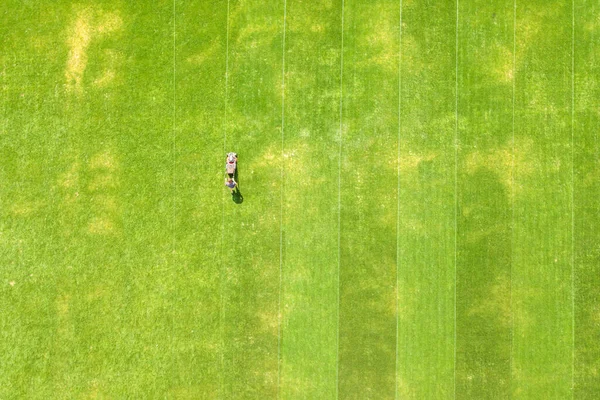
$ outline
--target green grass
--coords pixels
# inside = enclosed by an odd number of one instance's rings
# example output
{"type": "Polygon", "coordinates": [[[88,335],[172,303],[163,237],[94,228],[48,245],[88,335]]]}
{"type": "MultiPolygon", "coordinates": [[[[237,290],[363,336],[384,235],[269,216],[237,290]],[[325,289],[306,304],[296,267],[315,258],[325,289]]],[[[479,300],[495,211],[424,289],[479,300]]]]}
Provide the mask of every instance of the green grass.
{"type": "Polygon", "coordinates": [[[600,397],[600,308],[599,125],[598,5],[591,1],[527,1],[325,0],[319,1],[281,0],[34,2],[5,1],[0,4],[0,279],[0,399],[168,398],[173,399],[336,399],[594,399],[600,397]],[[241,196],[232,197],[223,186],[223,164],[226,151],[238,151],[241,196]]]}

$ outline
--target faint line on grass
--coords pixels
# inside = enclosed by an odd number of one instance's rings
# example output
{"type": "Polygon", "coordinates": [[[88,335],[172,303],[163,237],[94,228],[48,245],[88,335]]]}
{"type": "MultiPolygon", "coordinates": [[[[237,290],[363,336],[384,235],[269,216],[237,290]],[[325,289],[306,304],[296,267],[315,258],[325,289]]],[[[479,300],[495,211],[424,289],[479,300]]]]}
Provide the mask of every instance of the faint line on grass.
{"type": "MultiPolygon", "coordinates": [[[[280,169],[280,211],[279,254],[279,276],[278,299],[278,332],[277,355],[277,398],[280,398],[281,382],[281,368],[282,360],[281,353],[282,331],[282,322],[281,299],[283,272],[283,212],[284,190],[284,162],[282,162],[280,169]]],[[[285,161],[284,152],[284,140],[285,136],[284,132],[285,118],[285,55],[286,33],[287,11],[287,0],[284,0],[283,24],[282,45],[282,52],[281,93],[282,97],[281,104],[281,159],[285,161]]]]}
{"type": "MultiPolygon", "coordinates": [[[[225,278],[224,269],[225,267],[223,258],[220,257],[221,262],[220,273],[220,332],[221,349],[220,360],[220,380],[219,385],[220,387],[219,398],[223,398],[224,388],[224,378],[225,368],[224,364],[225,350],[224,325],[224,317],[225,309],[224,300],[225,278]]],[[[225,80],[224,118],[223,123],[223,155],[226,154],[226,144],[228,120],[228,79],[229,73],[228,69],[229,61],[229,29],[230,7],[230,0],[227,1],[226,24],[226,45],[225,80]]],[[[225,227],[225,193],[222,191],[222,216],[221,239],[221,250],[220,254],[224,255],[225,227]]]]}
{"type": "Polygon", "coordinates": [[[575,227],[574,210],[575,206],[574,199],[575,186],[574,181],[574,133],[575,111],[575,11],[574,0],[571,1],[572,15],[571,62],[571,282],[572,332],[572,362],[571,393],[573,399],[575,392],[575,243],[575,237],[574,239],[575,227]]]}
{"type": "Polygon", "coordinates": [[[396,233],[396,320],[396,343],[395,366],[395,399],[398,400],[399,395],[398,390],[399,360],[399,272],[400,248],[399,244],[400,218],[400,159],[401,153],[400,149],[401,137],[401,105],[402,83],[402,8],[403,4],[402,0],[399,0],[399,29],[398,33],[399,37],[398,66],[398,126],[397,149],[397,210],[396,233]]]}
{"type": "Polygon", "coordinates": [[[513,71],[512,82],[512,126],[511,149],[511,232],[510,247],[509,292],[510,326],[510,345],[509,368],[509,391],[512,390],[513,368],[513,352],[514,330],[513,292],[513,284],[512,279],[513,275],[514,253],[514,230],[515,225],[514,221],[515,209],[515,157],[515,104],[516,82],[516,19],[517,1],[513,0],[513,52],[512,67],[513,71]]]}
{"type": "Polygon", "coordinates": [[[172,181],[173,199],[171,221],[172,244],[171,255],[172,263],[175,257],[175,236],[176,214],[176,181],[175,177],[176,163],[176,92],[176,0],[173,0],[173,113],[171,146],[172,166],[172,181]]]}
{"type": "Polygon", "coordinates": [[[455,37],[455,118],[454,141],[454,300],[454,358],[453,362],[454,398],[456,398],[456,367],[457,345],[457,267],[457,220],[458,210],[457,181],[458,133],[458,119],[459,115],[458,108],[458,81],[459,77],[458,73],[459,69],[458,51],[459,35],[459,0],[456,0],[456,14],[455,37]]]}
{"type": "Polygon", "coordinates": [[[339,363],[340,359],[339,355],[340,345],[340,277],[341,255],[341,177],[343,129],[343,79],[344,57],[344,21],[345,1],[342,0],[341,13],[341,42],[340,65],[340,91],[339,114],[339,134],[338,157],[338,239],[337,268],[337,320],[336,343],[336,399],[339,398],[339,363]]]}
{"type": "MultiPolygon", "coordinates": [[[[173,191],[171,223],[172,244],[171,255],[171,267],[175,267],[175,257],[176,259],[175,250],[176,242],[175,238],[176,220],[176,181],[175,177],[176,165],[176,0],[173,0],[173,41],[172,45],[173,49],[173,111],[171,147],[172,165],[172,191],[173,191]]],[[[175,343],[174,343],[173,339],[170,344],[171,348],[170,351],[173,352],[175,343]]]]}

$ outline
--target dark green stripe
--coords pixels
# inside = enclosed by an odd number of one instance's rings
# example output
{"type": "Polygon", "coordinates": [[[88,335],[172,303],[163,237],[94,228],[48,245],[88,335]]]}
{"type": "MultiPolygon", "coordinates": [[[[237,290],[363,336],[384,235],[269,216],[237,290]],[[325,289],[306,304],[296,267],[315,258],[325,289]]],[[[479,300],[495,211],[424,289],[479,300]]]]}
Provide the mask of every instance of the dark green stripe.
{"type": "Polygon", "coordinates": [[[396,284],[397,156],[398,117],[398,41],[399,11],[397,2],[379,1],[368,2],[346,1],[344,17],[344,44],[341,197],[340,335],[339,394],[341,398],[380,399],[393,398],[395,393],[396,306],[396,284]]]}
{"type": "Polygon", "coordinates": [[[574,189],[575,211],[574,231],[575,235],[575,363],[575,399],[597,399],[600,395],[600,380],[598,376],[600,369],[600,341],[598,335],[600,324],[600,237],[600,180],[600,168],[598,162],[600,154],[600,139],[598,133],[600,119],[598,115],[600,89],[598,85],[600,74],[598,54],[600,47],[598,17],[600,10],[598,3],[590,1],[577,1],[575,5],[575,68],[574,161],[575,185],[574,189]]]}
{"type": "Polygon", "coordinates": [[[514,332],[513,351],[513,378],[512,393],[514,398],[570,398],[572,394],[572,251],[572,223],[571,126],[571,4],[560,1],[518,3],[516,33],[516,92],[514,218],[513,297],[514,332]]]}
{"type": "Polygon", "coordinates": [[[513,45],[513,1],[459,3],[459,72],[458,193],[456,319],[456,394],[457,398],[482,399],[510,398],[511,311],[510,307],[512,155],[513,45]]]}
{"type": "Polygon", "coordinates": [[[169,395],[174,398],[214,398],[220,393],[222,372],[221,358],[223,354],[221,316],[221,270],[223,266],[223,256],[221,247],[223,182],[224,161],[223,146],[225,99],[226,28],[227,20],[226,2],[181,1],[176,3],[176,94],[176,134],[174,138],[176,161],[174,173],[175,190],[175,238],[174,271],[180,278],[175,283],[172,349],[173,365],[170,372],[174,377],[169,395]]]}
{"type": "Polygon", "coordinates": [[[278,305],[280,258],[281,130],[281,86],[283,3],[279,1],[265,1],[242,2],[232,1],[230,5],[229,58],[229,94],[227,116],[227,150],[239,153],[238,174],[243,203],[235,203],[227,191],[225,202],[224,292],[225,296],[224,314],[225,330],[224,398],[274,398],[278,390],[278,305]]]}

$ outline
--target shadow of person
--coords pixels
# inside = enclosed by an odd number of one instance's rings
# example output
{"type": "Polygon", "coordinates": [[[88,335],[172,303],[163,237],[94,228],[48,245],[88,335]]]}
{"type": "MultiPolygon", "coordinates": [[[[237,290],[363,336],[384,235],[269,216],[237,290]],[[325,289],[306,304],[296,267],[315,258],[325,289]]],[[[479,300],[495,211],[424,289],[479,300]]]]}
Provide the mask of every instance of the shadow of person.
{"type": "Polygon", "coordinates": [[[240,204],[243,203],[243,196],[239,188],[236,188],[232,193],[232,199],[236,204],[240,204]]]}

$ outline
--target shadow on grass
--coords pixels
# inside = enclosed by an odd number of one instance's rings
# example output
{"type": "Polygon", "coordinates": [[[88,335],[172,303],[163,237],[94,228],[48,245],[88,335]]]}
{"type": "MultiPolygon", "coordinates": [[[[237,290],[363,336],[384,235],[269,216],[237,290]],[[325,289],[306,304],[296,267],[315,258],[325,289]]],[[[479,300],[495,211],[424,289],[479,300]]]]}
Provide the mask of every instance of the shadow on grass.
{"type": "Polygon", "coordinates": [[[243,196],[239,188],[239,163],[236,167],[234,174],[234,179],[238,186],[237,185],[235,189],[232,193],[232,199],[236,204],[240,204],[243,203],[243,196]]]}
{"type": "Polygon", "coordinates": [[[240,190],[236,186],[236,191],[235,189],[232,193],[232,199],[236,204],[240,204],[243,203],[243,196],[240,190]]]}

